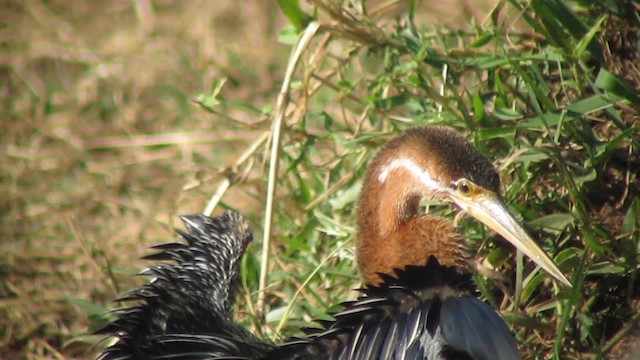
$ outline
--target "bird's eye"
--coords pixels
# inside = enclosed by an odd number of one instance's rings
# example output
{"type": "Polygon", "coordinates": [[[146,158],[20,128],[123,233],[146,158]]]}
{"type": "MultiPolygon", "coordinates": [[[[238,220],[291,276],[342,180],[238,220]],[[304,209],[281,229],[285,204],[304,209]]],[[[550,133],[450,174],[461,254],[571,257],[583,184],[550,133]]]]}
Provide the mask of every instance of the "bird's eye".
{"type": "Polygon", "coordinates": [[[465,194],[469,194],[471,190],[469,185],[467,181],[463,180],[457,183],[457,189],[460,193],[465,194]]]}

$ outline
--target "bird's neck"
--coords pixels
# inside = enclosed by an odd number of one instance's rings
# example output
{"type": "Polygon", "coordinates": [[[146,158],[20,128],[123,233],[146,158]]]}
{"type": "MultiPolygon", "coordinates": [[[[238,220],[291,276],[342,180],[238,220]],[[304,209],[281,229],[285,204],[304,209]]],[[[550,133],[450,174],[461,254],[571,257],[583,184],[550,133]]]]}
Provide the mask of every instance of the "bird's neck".
{"type": "MultiPolygon", "coordinates": [[[[418,187],[411,187],[411,178],[399,173],[393,173],[383,183],[378,176],[366,176],[358,206],[358,229],[356,249],[358,265],[365,284],[376,285],[382,283],[378,273],[395,276],[395,269],[403,269],[409,265],[421,266],[425,264],[430,256],[435,256],[442,265],[466,268],[468,263],[463,241],[456,232],[452,223],[445,219],[419,214],[419,203],[424,194],[413,190],[418,187]]],[[[369,175],[374,175],[372,171],[369,175]]]]}

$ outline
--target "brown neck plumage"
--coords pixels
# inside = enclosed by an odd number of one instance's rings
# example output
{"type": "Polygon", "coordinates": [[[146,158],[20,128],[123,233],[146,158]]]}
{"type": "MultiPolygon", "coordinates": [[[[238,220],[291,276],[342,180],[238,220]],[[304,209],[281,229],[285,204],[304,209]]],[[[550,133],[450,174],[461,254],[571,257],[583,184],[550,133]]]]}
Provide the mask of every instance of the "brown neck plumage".
{"type": "Polygon", "coordinates": [[[365,284],[376,285],[382,281],[377,273],[394,275],[394,269],[402,269],[409,265],[424,265],[431,254],[435,256],[441,264],[465,269],[468,265],[468,260],[465,252],[463,240],[458,236],[452,223],[448,220],[419,214],[419,203],[422,197],[435,195],[426,188],[416,172],[400,166],[390,166],[393,160],[397,160],[397,155],[402,154],[402,149],[383,149],[371,163],[365,177],[358,205],[357,221],[358,229],[356,249],[358,265],[365,284]]]}

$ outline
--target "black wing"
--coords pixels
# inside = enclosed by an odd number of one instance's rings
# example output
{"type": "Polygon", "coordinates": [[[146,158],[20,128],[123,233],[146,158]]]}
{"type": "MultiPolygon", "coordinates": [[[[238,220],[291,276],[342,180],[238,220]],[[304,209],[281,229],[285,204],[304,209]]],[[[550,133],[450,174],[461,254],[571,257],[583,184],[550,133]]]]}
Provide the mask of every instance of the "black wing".
{"type": "Polygon", "coordinates": [[[410,267],[397,273],[398,277],[383,276],[385,283],[378,287],[370,287],[364,290],[364,295],[356,301],[344,304],[346,309],[335,314],[335,321],[327,323],[324,331],[313,330],[305,339],[293,339],[271,352],[266,359],[333,359],[337,360],[366,359],[488,360],[516,360],[520,358],[514,338],[505,323],[491,307],[474,297],[470,276],[458,274],[455,270],[439,265],[436,259],[432,257],[424,267],[410,267]]]}
{"type": "Polygon", "coordinates": [[[252,238],[249,222],[237,213],[225,212],[222,216],[213,218],[202,215],[181,216],[188,232],[177,232],[186,243],[169,243],[153,247],[161,252],[145,257],[151,260],[167,260],[173,263],[157,264],[142,273],[154,277],[151,281],[123,297],[121,301],[138,301],[138,304],[116,311],[119,317],[96,333],[118,337],[118,341],[103,352],[97,359],[102,360],[129,359],[195,359],[220,358],[231,355],[252,357],[265,352],[270,346],[261,342],[249,332],[233,322],[229,316],[234,301],[236,284],[238,280],[240,259],[252,238]]]}

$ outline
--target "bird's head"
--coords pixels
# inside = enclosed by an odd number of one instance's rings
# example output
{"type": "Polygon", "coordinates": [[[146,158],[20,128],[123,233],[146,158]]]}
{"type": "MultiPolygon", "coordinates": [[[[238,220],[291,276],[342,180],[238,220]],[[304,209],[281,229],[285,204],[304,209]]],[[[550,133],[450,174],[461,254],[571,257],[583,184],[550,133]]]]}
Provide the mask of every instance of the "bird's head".
{"type": "Polygon", "coordinates": [[[365,282],[377,283],[377,272],[385,272],[408,265],[422,265],[430,255],[436,256],[441,263],[458,266],[466,261],[465,253],[461,249],[462,243],[451,222],[419,213],[419,203],[422,198],[427,197],[453,204],[501,235],[559,281],[570,287],[569,282],[549,257],[534,241],[510,212],[500,194],[500,181],[494,166],[471,144],[457,132],[444,127],[416,127],[389,141],[372,160],[366,173],[358,205],[358,239],[357,246],[358,260],[365,282]]]}

